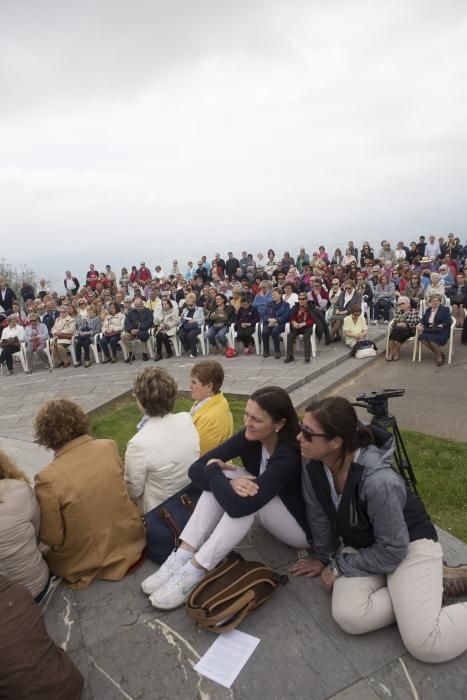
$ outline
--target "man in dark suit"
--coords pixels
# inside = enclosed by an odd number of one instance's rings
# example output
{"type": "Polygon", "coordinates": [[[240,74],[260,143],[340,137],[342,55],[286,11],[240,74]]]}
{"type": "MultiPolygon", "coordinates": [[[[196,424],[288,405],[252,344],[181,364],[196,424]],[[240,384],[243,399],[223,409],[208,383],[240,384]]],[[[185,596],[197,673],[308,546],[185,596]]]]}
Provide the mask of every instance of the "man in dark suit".
{"type": "Polygon", "coordinates": [[[7,284],[6,279],[0,278],[0,305],[4,310],[6,312],[11,312],[13,301],[17,300],[14,292],[7,284]]]}

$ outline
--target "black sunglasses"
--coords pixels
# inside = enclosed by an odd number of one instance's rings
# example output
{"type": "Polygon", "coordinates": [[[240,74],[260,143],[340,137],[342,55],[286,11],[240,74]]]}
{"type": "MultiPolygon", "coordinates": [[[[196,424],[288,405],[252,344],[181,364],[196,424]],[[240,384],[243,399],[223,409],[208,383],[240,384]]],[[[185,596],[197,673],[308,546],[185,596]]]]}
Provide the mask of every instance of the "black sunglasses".
{"type": "Polygon", "coordinates": [[[327,434],[323,433],[317,433],[312,431],[301,422],[299,424],[300,430],[304,437],[307,442],[312,442],[313,438],[316,437],[324,437],[328,438],[327,434]]]}

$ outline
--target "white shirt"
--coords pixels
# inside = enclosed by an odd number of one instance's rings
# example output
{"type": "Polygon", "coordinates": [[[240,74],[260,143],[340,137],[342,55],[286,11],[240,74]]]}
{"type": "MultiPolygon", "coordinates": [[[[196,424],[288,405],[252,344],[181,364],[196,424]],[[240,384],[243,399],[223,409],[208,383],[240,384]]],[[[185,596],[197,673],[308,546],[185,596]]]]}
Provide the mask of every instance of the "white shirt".
{"type": "Polygon", "coordinates": [[[287,299],[285,295],[285,293],[282,297],[282,299],[288,303],[292,310],[297,302],[298,304],[298,294],[294,292],[292,292],[292,293],[287,299]]]}
{"type": "Polygon", "coordinates": [[[3,329],[2,340],[8,340],[6,339],[17,337],[20,343],[25,341],[25,337],[24,332],[24,328],[17,323],[16,326],[12,328],[13,327],[8,326],[3,329]]]}
{"type": "Polygon", "coordinates": [[[151,417],[128,443],[125,458],[125,479],[130,497],[141,505],[144,513],[150,511],[189,483],[188,468],[199,458],[200,452],[198,433],[189,413],[182,412],[161,417],[151,417]]]}

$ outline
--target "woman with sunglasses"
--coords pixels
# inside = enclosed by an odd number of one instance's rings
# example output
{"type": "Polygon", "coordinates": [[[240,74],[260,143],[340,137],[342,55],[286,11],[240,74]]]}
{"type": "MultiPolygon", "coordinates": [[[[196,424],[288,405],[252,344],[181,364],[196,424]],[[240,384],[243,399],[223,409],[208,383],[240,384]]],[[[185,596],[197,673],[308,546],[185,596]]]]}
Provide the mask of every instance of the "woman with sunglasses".
{"type": "Polygon", "coordinates": [[[157,572],[143,581],[142,589],[150,598],[151,605],[159,609],[172,609],[181,605],[195,585],[225,557],[245,536],[256,521],[281,541],[293,548],[309,548],[304,504],[301,492],[301,461],[297,439],[299,423],[288,393],[280,387],[269,386],[258,389],[250,396],[245,408],[243,429],[218,447],[208,452],[190,467],[189,476],[203,491],[194,512],[180,536],[182,544],[170,556],[157,572]],[[241,459],[244,468],[235,466],[231,461],[236,458],[241,459]]]}
{"type": "MultiPolygon", "coordinates": [[[[292,575],[321,576],[322,583],[332,594],[332,615],[337,624],[349,634],[363,634],[397,622],[403,642],[414,657],[428,663],[440,663],[454,658],[467,650],[467,602],[442,609],[443,581],[442,550],[434,527],[420,498],[408,489],[402,478],[391,466],[395,444],[393,436],[381,427],[360,424],[353,406],[343,397],[330,397],[307,407],[299,439],[302,456],[307,462],[304,468],[302,484],[313,542],[313,559],[301,559],[292,569],[292,575]]],[[[445,594],[451,596],[467,593],[467,567],[444,567],[445,594]]]]}

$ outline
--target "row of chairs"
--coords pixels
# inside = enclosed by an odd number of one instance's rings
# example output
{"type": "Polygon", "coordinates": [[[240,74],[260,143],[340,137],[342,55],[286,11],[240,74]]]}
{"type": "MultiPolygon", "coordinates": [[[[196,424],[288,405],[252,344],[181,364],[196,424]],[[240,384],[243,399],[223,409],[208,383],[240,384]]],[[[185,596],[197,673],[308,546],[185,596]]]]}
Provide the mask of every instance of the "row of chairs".
{"type": "MultiPolygon", "coordinates": [[[[419,338],[419,331],[417,326],[415,336],[409,340],[413,340],[414,342],[412,361],[416,361],[418,356],[418,361],[422,361],[422,344],[419,338]]],[[[448,347],[448,364],[452,363],[454,333],[456,325],[456,319],[452,317],[448,347]]],[[[388,325],[386,341],[386,357],[389,357],[389,337],[395,322],[393,318],[388,325]]]]}
{"type": "MultiPolygon", "coordinates": [[[[202,330],[197,339],[199,343],[202,356],[208,356],[211,348],[207,338],[208,326],[204,325],[202,330]]],[[[100,341],[103,334],[96,334],[90,347],[95,363],[98,364],[102,362],[102,352],[100,348],[100,341]]],[[[262,351],[261,330],[261,324],[257,322],[252,338],[254,345],[256,354],[260,355],[262,351]]],[[[17,355],[24,372],[28,370],[25,344],[22,342],[20,351],[17,355]]],[[[52,348],[52,344],[50,340],[46,343],[44,350],[48,360],[50,372],[54,367],[54,363],[52,348]]],[[[148,353],[152,360],[155,355],[155,333],[152,329],[147,343],[148,353]]],[[[229,347],[234,348],[237,341],[237,333],[232,324],[226,337],[227,341],[229,347]]],[[[182,348],[180,340],[176,334],[171,339],[176,357],[180,357],[182,353],[182,348]]],[[[76,349],[74,339],[68,347],[72,363],[77,364],[76,349]]],[[[311,341],[312,357],[315,358],[317,353],[315,327],[313,327],[311,341]]],[[[287,337],[290,330],[290,326],[287,322],[284,332],[280,335],[285,348],[287,344],[287,337]]],[[[128,359],[128,351],[123,343],[119,343],[117,347],[122,353],[124,359],[128,359]]],[[[136,340],[133,343],[133,353],[141,341],[136,340]]],[[[36,352],[33,356],[37,361],[36,352]]]]}

